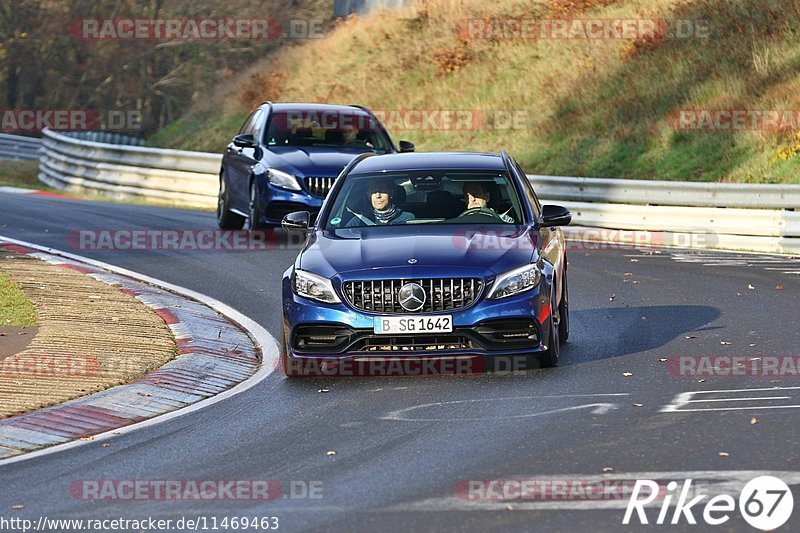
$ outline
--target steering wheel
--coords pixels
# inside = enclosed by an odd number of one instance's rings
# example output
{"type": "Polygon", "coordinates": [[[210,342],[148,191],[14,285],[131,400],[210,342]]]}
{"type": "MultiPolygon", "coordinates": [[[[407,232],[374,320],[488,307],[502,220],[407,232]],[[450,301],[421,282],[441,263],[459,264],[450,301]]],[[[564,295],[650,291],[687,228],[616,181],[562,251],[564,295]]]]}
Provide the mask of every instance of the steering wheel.
{"type": "Polygon", "coordinates": [[[496,212],[490,208],[484,207],[475,207],[466,210],[456,217],[458,218],[470,216],[479,215],[490,217],[498,220],[502,220],[496,212]]]}

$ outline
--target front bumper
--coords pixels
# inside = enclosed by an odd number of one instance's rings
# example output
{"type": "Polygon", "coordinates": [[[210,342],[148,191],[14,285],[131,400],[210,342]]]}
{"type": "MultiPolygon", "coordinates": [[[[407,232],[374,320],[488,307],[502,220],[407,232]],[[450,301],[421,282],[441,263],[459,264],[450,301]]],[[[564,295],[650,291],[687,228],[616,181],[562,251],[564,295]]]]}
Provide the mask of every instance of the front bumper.
{"type": "Polygon", "coordinates": [[[298,211],[307,211],[311,213],[311,221],[315,220],[324,199],[313,195],[304,190],[298,191],[293,191],[274,186],[270,183],[260,185],[262,211],[260,222],[264,225],[279,226],[287,214],[298,211]]]}
{"type": "Polygon", "coordinates": [[[453,320],[453,333],[447,334],[375,335],[373,328],[374,318],[381,314],[358,311],[345,304],[323,304],[294,295],[288,277],[284,279],[282,311],[284,344],[281,348],[286,358],[304,361],[334,361],[384,359],[462,357],[495,358],[507,356],[521,358],[538,355],[545,350],[548,342],[550,314],[549,290],[542,284],[528,292],[499,300],[487,300],[483,296],[474,304],[467,308],[449,312],[424,313],[428,315],[450,314],[453,320]]]}

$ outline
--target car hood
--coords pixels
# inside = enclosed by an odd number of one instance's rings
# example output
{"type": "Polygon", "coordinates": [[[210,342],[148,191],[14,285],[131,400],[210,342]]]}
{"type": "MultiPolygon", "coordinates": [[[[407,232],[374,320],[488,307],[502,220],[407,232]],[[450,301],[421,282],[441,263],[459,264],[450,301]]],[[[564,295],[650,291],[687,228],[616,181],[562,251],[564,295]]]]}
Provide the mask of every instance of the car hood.
{"type": "Polygon", "coordinates": [[[312,235],[298,259],[299,268],[330,278],[338,277],[343,279],[391,277],[448,277],[462,271],[465,275],[492,276],[531,262],[536,252],[536,232],[526,226],[501,226],[474,228],[463,226],[421,226],[405,225],[392,227],[343,229],[328,231],[318,231],[312,235]]]}
{"type": "Polygon", "coordinates": [[[266,166],[276,168],[293,174],[302,177],[312,176],[317,177],[336,177],[353,158],[367,150],[359,149],[323,147],[270,147],[264,162],[266,166]]]}

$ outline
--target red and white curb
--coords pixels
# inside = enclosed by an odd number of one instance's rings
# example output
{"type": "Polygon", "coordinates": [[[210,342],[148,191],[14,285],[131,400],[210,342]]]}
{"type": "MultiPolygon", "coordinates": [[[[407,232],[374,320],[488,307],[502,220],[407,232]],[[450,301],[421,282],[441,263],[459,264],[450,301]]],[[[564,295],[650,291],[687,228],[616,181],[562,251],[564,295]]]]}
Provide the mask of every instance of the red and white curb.
{"type": "Polygon", "coordinates": [[[33,412],[0,420],[0,465],[87,443],[86,437],[94,436],[93,442],[189,413],[251,388],[269,375],[276,366],[278,349],[274,339],[258,324],[224,304],[201,294],[101,262],[21,241],[0,237],[0,242],[6,249],[40,258],[57,265],[78,270],[132,295],[159,314],[169,326],[176,339],[179,355],[160,368],[134,382],[33,412]]]}

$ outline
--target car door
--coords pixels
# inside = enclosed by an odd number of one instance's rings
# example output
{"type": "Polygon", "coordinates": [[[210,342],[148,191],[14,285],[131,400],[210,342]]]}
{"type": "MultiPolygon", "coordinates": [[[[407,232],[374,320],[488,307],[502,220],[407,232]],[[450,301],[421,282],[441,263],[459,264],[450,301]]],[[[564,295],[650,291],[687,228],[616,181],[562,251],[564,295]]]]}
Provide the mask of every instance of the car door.
{"type": "MultiPolygon", "coordinates": [[[[250,147],[238,147],[231,141],[226,148],[225,159],[225,168],[233,207],[246,212],[249,200],[249,182],[250,170],[254,164],[255,149],[250,147]]],[[[263,110],[259,109],[252,113],[244,123],[237,134],[253,134],[254,129],[259,121],[265,114],[263,110]]]]}
{"type": "MultiPolygon", "coordinates": [[[[537,237],[542,246],[540,248],[543,259],[552,265],[556,274],[560,273],[562,268],[563,240],[559,227],[548,227],[542,226],[537,223],[537,237]]],[[[537,222],[541,220],[541,204],[529,179],[517,162],[513,160],[513,167],[524,186],[525,192],[534,212],[537,222]]],[[[560,287],[556,287],[556,299],[560,298],[560,287]]]]}

